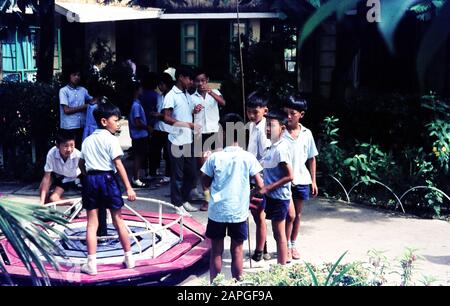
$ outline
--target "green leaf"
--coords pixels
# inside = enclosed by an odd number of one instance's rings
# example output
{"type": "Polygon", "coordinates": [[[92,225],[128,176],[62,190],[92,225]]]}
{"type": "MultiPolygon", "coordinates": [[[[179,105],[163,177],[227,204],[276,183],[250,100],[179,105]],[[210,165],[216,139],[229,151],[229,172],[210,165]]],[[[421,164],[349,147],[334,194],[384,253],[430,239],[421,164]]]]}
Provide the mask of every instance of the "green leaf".
{"type": "Polygon", "coordinates": [[[417,0],[400,0],[402,1],[394,0],[387,0],[382,2],[381,9],[381,20],[378,24],[378,27],[391,53],[394,53],[394,34],[397,27],[399,23],[405,14],[410,8],[417,0]]]}
{"type": "Polygon", "coordinates": [[[425,82],[426,68],[433,58],[436,53],[440,48],[447,40],[450,33],[450,1],[446,1],[440,9],[440,13],[436,16],[421,42],[417,57],[417,70],[419,75],[419,79],[423,89],[425,82]]]}
{"type": "Polygon", "coordinates": [[[301,34],[299,42],[299,49],[302,47],[305,41],[319,25],[334,13],[338,13],[340,15],[351,7],[357,4],[361,0],[331,0],[319,7],[316,11],[306,22],[301,30],[301,34]]]}
{"type": "Polygon", "coordinates": [[[310,265],[311,264],[309,264],[305,262],[305,264],[311,276],[312,281],[312,285],[315,286],[319,286],[319,283],[315,274],[310,265]]]}
{"type": "Polygon", "coordinates": [[[330,271],[326,280],[324,284],[324,286],[327,286],[334,272],[343,258],[347,253],[349,251],[345,251],[335,263],[330,271]]]}

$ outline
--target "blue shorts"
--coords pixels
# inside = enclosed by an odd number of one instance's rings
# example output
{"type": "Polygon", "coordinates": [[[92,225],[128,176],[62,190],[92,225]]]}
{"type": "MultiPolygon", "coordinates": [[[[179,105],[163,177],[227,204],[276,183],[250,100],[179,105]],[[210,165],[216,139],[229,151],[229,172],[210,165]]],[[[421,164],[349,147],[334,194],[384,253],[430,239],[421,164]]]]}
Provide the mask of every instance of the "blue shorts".
{"type": "Polygon", "coordinates": [[[310,185],[296,185],[292,184],[291,186],[292,198],[295,200],[302,200],[306,201],[310,199],[310,185]]]}
{"type": "Polygon", "coordinates": [[[266,196],[265,199],[265,207],[266,219],[268,219],[274,221],[281,221],[286,219],[290,202],[290,200],[288,200],[274,199],[266,196]]]}
{"type": "Polygon", "coordinates": [[[89,210],[102,208],[115,209],[120,209],[124,204],[122,197],[122,193],[117,179],[112,171],[89,171],[87,175],[84,178],[82,196],[83,208],[89,210]]]}
{"type": "Polygon", "coordinates": [[[248,229],[247,220],[239,223],[226,223],[218,222],[208,219],[206,231],[206,237],[213,239],[223,239],[227,234],[231,239],[239,241],[243,241],[247,240],[248,236],[248,229]]]}

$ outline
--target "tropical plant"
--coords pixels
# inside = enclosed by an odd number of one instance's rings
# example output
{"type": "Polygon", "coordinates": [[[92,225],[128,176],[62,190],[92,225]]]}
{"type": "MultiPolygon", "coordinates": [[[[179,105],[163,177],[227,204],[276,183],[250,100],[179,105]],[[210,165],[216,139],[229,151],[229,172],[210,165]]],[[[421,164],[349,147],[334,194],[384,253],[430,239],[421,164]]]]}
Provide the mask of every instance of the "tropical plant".
{"type": "MultiPolygon", "coordinates": [[[[381,10],[381,22],[377,22],[379,30],[391,52],[394,52],[394,35],[397,27],[405,14],[412,11],[421,20],[433,19],[433,21],[422,39],[417,58],[417,69],[421,83],[424,84],[424,78],[427,67],[440,47],[446,42],[450,33],[450,1],[442,0],[438,1],[422,0],[406,0],[402,1],[386,1],[378,2],[381,10]]],[[[327,1],[320,1],[321,5],[309,18],[304,24],[299,41],[299,50],[305,41],[319,25],[329,17],[336,13],[338,19],[342,19],[348,10],[354,8],[357,4],[362,3],[367,4],[367,0],[331,0],[327,1]]],[[[371,1],[372,6],[378,1],[371,1]]]]}
{"type": "MultiPolygon", "coordinates": [[[[54,269],[59,270],[59,266],[54,255],[64,256],[54,241],[55,236],[65,240],[67,239],[64,234],[54,228],[51,224],[65,225],[67,221],[59,211],[52,210],[40,205],[13,202],[5,198],[0,198],[0,230],[6,238],[30,274],[31,281],[35,285],[51,285],[46,267],[45,268],[44,261],[51,265],[54,269]]],[[[8,283],[12,284],[13,280],[9,276],[4,264],[0,260],[0,270],[5,277],[8,283]]]]}
{"type": "Polygon", "coordinates": [[[324,118],[322,125],[322,133],[320,139],[320,153],[318,156],[318,162],[321,167],[328,173],[326,174],[332,175],[339,179],[343,176],[342,166],[342,162],[344,154],[343,149],[339,145],[339,134],[338,136],[339,128],[336,126],[340,119],[333,116],[324,118]]]}

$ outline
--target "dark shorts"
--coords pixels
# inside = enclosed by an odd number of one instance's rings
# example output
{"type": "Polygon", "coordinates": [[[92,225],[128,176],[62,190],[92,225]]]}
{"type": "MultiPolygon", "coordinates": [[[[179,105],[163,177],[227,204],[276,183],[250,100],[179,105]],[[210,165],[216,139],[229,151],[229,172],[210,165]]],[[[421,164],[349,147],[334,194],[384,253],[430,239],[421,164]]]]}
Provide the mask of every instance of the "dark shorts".
{"type": "Polygon", "coordinates": [[[89,171],[87,175],[84,177],[82,194],[83,208],[89,210],[102,208],[119,209],[125,204],[122,198],[122,193],[117,179],[112,171],[89,171]]]}
{"type": "Polygon", "coordinates": [[[302,200],[306,201],[310,199],[310,185],[293,185],[292,183],[291,187],[292,197],[294,200],[302,200]]]}
{"type": "Polygon", "coordinates": [[[132,139],[132,146],[133,154],[142,158],[146,159],[148,154],[149,148],[149,139],[146,137],[142,138],[132,139]]]}
{"type": "Polygon", "coordinates": [[[52,175],[53,186],[55,187],[59,187],[63,189],[65,191],[72,189],[73,190],[77,190],[77,188],[74,181],[63,183],[64,176],[58,175],[52,172],[51,177],[52,175]]]}
{"type": "Polygon", "coordinates": [[[206,134],[202,134],[202,147],[204,152],[209,151],[215,150],[218,145],[218,133],[204,133],[206,134]],[[205,141],[206,143],[208,139],[208,142],[205,148],[205,141]]]}
{"type": "Polygon", "coordinates": [[[247,240],[248,236],[248,229],[247,220],[239,223],[228,223],[216,222],[210,219],[208,219],[206,231],[206,237],[213,239],[223,239],[227,234],[231,239],[239,241],[243,241],[247,240]]]}
{"type": "Polygon", "coordinates": [[[288,212],[288,208],[290,203],[290,200],[286,200],[274,199],[266,196],[265,199],[265,207],[266,219],[268,219],[274,221],[280,221],[285,220],[288,212]]]}

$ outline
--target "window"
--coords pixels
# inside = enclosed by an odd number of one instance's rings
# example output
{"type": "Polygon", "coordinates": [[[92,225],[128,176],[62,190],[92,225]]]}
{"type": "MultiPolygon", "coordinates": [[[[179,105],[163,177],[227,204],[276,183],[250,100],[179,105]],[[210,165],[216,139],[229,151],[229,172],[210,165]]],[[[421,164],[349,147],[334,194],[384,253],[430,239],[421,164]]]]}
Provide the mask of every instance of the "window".
{"type": "Polygon", "coordinates": [[[296,57],[297,53],[296,44],[297,38],[295,34],[292,34],[291,37],[293,44],[290,48],[286,48],[284,51],[285,70],[289,72],[295,72],[296,68],[296,57]]]}
{"type": "MultiPolygon", "coordinates": [[[[37,69],[36,64],[36,59],[37,33],[40,29],[36,27],[30,27],[28,33],[25,35],[20,35],[17,29],[14,29],[8,33],[8,40],[2,43],[2,55],[3,79],[18,81],[35,81],[37,69]]],[[[61,71],[60,33],[60,29],[56,29],[54,61],[54,71],[61,71]]]]}
{"type": "Polygon", "coordinates": [[[194,21],[188,22],[181,22],[181,63],[185,65],[198,66],[198,23],[194,21]]]}

